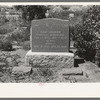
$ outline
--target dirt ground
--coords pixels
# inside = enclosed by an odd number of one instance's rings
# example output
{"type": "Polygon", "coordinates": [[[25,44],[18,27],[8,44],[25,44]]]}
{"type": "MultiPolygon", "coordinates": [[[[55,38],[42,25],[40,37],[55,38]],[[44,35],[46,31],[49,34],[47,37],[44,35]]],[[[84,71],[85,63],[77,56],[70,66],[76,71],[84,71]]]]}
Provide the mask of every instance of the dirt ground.
{"type": "MultiPolygon", "coordinates": [[[[23,74],[19,74],[13,75],[12,73],[12,69],[16,66],[8,67],[7,66],[6,71],[2,72],[0,70],[0,82],[3,83],[27,83],[25,82],[32,83],[36,83],[40,82],[45,83],[55,83],[59,82],[70,83],[80,83],[78,82],[82,83],[85,82],[83,83],[92,82],[100,82],[100,68],[98,66],[91,62],[86,62],[84,63],[79,65],[79,67],[74,67],[74,66],[71,68],[32,68],[32,72],[27,73],[23,74]]],[[[21,49],[17,49],[17,50],[9,52],[9,53],[13,55],[16,54],[20,55],[21,57],[20,59],[21,61],[18,67],[23,66],[28,67],[30,66],[25,66],[25,55],[28,51],[21,49]]]]}

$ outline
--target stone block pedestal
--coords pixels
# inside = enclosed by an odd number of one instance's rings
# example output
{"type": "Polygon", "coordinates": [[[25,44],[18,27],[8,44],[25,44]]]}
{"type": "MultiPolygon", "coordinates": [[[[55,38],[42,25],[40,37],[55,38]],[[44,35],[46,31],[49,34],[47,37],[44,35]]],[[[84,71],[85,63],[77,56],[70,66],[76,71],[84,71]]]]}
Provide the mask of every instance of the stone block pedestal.
{"type": "Polygon", "coordinates": [[[49,52],[32,52],[31,50],[29,51],[28,51],[25,57],[25,64],[28,65],[29,65],[35,68],[43,68],[41,67],[46,68],[44,67],[49,68],[54,68],[54,67],[58,68],[62,67],[66,68],[70,68],[74,66],[74,55],[75,54],[71,53],[66,52],[68,53],[64,52],[51,52],[53,53],[49,52]]]}

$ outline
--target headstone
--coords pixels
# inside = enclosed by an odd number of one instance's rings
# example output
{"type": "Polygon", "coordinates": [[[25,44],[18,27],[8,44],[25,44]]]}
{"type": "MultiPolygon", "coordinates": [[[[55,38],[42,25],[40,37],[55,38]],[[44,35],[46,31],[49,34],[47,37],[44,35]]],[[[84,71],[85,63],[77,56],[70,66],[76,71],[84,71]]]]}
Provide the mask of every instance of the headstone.
{"type": "Polygon", "coordinates": [[[69,29],[69,22],[68,20],[64,20],[53,18],[45,18],[47,19],[33,20],[31,26],[31,30],[30,41],[31,49],[26,55],[25,59],[25,63],[31,65],[33,67],[69,67],[67,68],[74,66],[74,55],[73,53],[69,53],[70,49],[69,51],[70,47],[69,49],[70,44],[69,29]]]}
{"type": "Polygon", "coordinates": [[[69,52],[69,21],[67,20],[64,21],[64,20],[48,18],[47,19],[37,20],[32,21],[31,37],[31,42],[32,52],[69,52]]]}

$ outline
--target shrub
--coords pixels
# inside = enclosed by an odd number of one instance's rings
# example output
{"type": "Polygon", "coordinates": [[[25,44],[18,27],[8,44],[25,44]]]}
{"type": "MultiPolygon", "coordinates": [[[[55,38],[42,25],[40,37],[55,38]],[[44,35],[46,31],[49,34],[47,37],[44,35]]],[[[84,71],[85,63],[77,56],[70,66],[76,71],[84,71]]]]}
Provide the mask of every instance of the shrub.
{"type": "Polygon", "coordinates": [[[77,49],[77,54],[82,57],[86,60],[93,61],[95,60],[96,50],[96,42],[97,38],[96,37],[96,33],[100,34],[100,20],[99,22],[100,18],[100,6],[92,6],[87,12],[87,13],[83,15],[82,20],[82,24],[78,25],[77,24],[74,31],[75,38],[74,36],[75,41],[75,45],[77,49]]]}
{"type": "Polygon", "coordinates": [[[4,24],[0,26],[0,34],[3,34],[1,35],[6,34],[12,32],[15,28],[16,27],[15,24],[14,24],[10,22],[5,22],[4,24]]]}
{"type": "Polygon", "coordinates": [[[0,34],[6,34],[7,32],[7,30],[3,28],[0,28],[0,34]]]}
{"type": "Polygon", "coordinates": [[[30,41],[27,41],[23,43],[23,49],[26,50],[30,50],[30,41]]]}
{"type": "Polygon", "coordinates": [[[3,49],[3,42],[4,41],[0,40],[0,49],[3,49]]]}
{"type": "Polygon", "coordinates": [[[6,51],[11,51],[13,49],[12,44],[10,41],[4,41],[3,44],[3,50],[6,51]]]}
{"type": "Polygon", "coordinates": [[[12,32],[9,34],[8,34],[6,38],[9,39],[13,41],[15,41],[19,42],[20,40],[20,42],[29,41],[30,37],[30,33],[28,29],[27,28],[23,29],[25,28],[19,28],[17,29],[16,29],[12,32]]]}

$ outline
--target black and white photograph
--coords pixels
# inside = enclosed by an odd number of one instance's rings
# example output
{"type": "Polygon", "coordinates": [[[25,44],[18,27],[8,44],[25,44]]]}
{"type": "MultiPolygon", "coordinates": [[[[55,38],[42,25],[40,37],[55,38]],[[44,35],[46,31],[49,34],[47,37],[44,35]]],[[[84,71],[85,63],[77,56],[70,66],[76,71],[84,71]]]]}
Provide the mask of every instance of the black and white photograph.
{"type": "Polygon", "coordinates": [[[3,5],[1,2],[0,7],[0,83],[40,83],[41,86],[45,83],[99,83],[100,81],[100,5],[86,5],[88,4],[82,5],[63,5],[59,4],[51,5],[47,4],[41,5],[23,5],[24,3],[21,5],[16,4],[16,5],[9,4],[3,5]]]}

